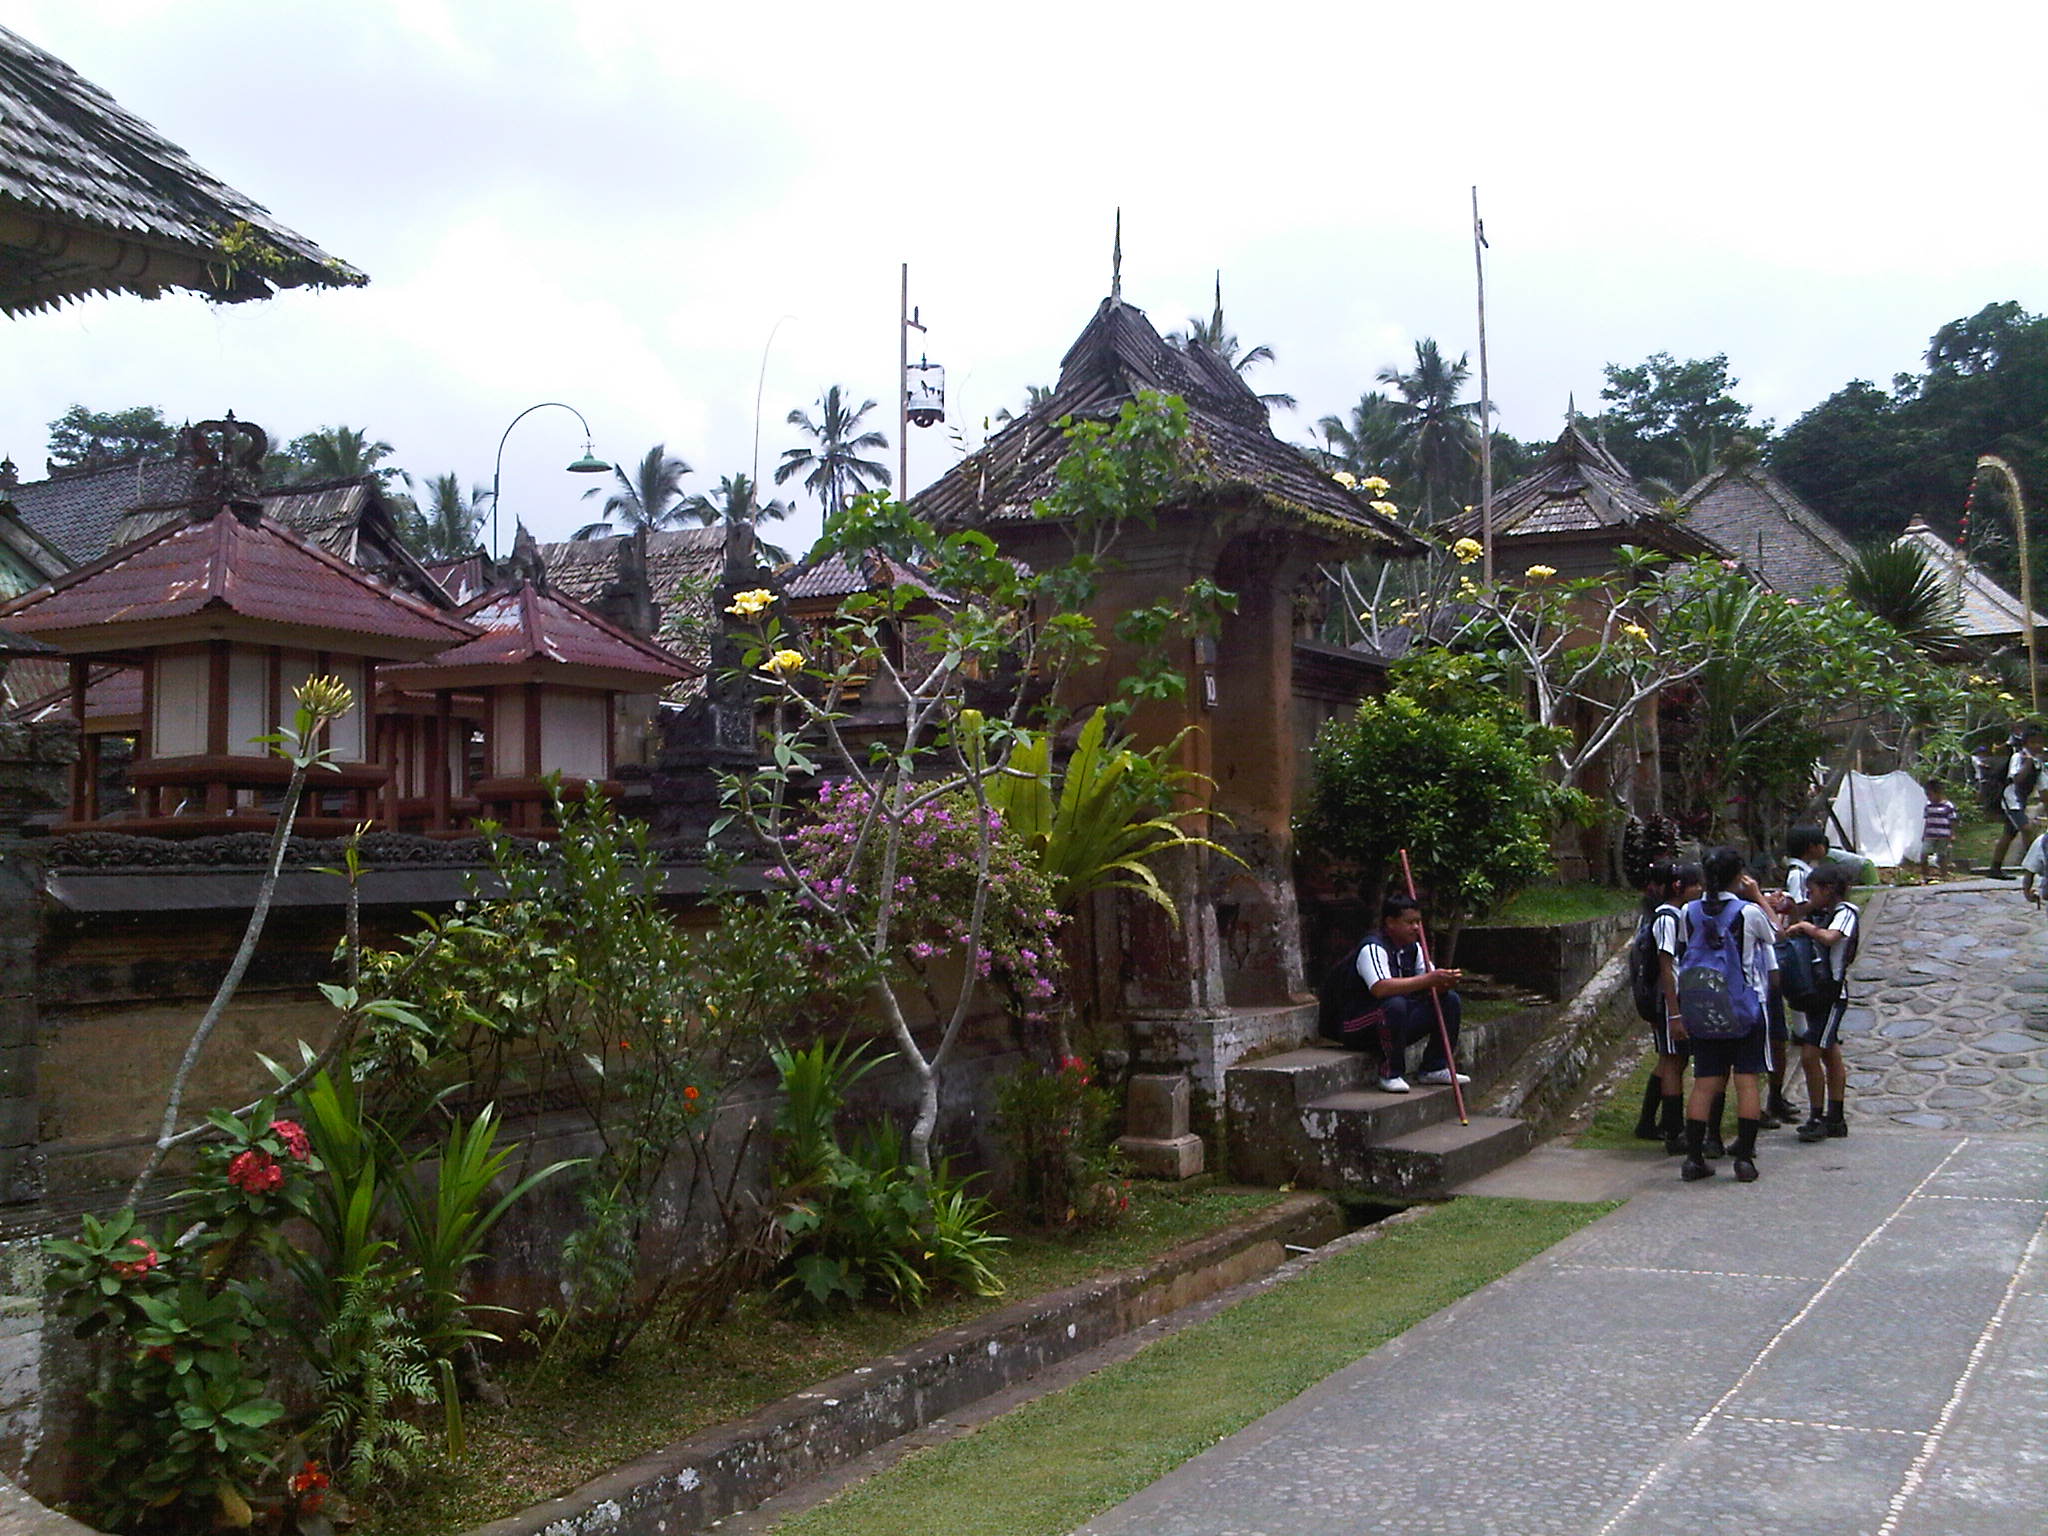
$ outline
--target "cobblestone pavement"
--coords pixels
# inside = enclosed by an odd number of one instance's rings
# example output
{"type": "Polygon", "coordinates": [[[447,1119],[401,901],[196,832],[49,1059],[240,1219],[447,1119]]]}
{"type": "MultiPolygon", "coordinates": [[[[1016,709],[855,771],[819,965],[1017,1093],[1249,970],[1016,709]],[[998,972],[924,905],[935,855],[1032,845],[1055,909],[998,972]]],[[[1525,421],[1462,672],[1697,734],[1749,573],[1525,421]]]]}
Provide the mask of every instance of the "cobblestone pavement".
{"type": "Polygon", "coordinates": [[[1305,1536],[1389,1532],[1457,1536],[2042,1536],[2048,1513],[2048,1103],[2039,1091],[2048,1035],[2027,1028],[2034,1007],[2048,1008],[2048,930],[2006,885],[1893,891],[1872,914],[1851,1064],[1871,1087],[1850,1097],[1851,1137],[1804,1147],[1775,1132],[1760,1143],[1761,1182],[1682,1185],[1653,1154],[1581,1153],[1584,1158],[1643,1158],[1651,1184],[1619,1210],[1336,1375],[1083,1528],[1091,1536],[1305,1536]]]}
{"type": "Polygon", "coordinates": [[[1869,933],[1852,973],[1844,1033],[1852,1112],[1923,1128],[1980,1131],[2048,1128],[2048,918],[2022,900],[2016,882],[1983,880],[1887,891],[1874,905],[1869,933]]]}

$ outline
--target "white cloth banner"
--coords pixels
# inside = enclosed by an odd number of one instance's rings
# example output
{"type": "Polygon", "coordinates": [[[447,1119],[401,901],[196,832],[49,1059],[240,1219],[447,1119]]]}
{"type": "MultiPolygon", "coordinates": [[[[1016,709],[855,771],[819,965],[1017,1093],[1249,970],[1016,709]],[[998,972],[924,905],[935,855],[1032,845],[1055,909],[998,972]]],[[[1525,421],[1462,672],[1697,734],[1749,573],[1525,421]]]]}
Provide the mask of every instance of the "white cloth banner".
{"type": "Polygon", "coordinates": [[[1827,830],[1830,844],[1849,848],[1882,867],[1893,868],[1920,857],[1927,793],[1908,772],[1896,771],[1878,776],[1852,771],[1845,775],[1833,801],[1833,818],[1827,830]]]}

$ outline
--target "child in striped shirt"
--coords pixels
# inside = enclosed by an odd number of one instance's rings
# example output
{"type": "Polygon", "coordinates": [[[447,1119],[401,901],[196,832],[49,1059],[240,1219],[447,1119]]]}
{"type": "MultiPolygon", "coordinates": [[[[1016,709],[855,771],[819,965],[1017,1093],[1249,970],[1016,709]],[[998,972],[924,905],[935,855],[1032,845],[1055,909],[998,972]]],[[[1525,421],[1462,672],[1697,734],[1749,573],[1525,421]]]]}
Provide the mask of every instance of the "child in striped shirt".
{"type": "Polygon", "coordinates": [[[1945,871],[1957,823],[1957,807],[1947,796],[1945,783],[1939,779],[1930,779],[1925,786],[1927,797],[1923,823],[1921,874],[1923,880],[1930,880],[1934,869],[1939,868],[1945,871]]]}

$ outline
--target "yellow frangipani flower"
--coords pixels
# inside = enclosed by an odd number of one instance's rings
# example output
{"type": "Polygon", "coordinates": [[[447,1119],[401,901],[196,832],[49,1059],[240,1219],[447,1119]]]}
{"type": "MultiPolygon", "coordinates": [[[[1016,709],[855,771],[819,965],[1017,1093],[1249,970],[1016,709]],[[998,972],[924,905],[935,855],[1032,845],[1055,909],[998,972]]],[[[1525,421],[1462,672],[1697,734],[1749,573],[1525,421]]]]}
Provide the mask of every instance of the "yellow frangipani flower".
{"type": "Polygon", "coordinates": [[[775,652],[760,665],[762,670],[778,677],[785,677],[800,670],[804,663],[804,656],[794,649],[782,649],[775,652]]]}
{"type": "Polygon", "coordinates": [[[755,589],[736,594],[733,602],[724,610],[728,614],[741,617],[752,617],[769,608],[774,602],[774,594],[766,589],[755,589]]]}
{"type": "Polygon", "coordinates": [[[1390,488],[1390,482],[1377,474],[1366,478],[1358,484],[1365,490],[1376,496],[1383,496],[1390,488]]]}
{"type": "Polygon", "coordinates": [[[1332,473],[1332,479],[1347,489],[1356,489],[1360,483],[1356,477],[1346,470],[1339,470],[1332,473]]]}
{"type": "Polygon", "coordinates": [[[1648,631],[1642,624],[1631,622],[1621,626],[1621,632],[1628,635],[1637,640],[1646,642],[1650,639],[1648,631]]]}
{"type": "Polygon", "coordinates": [[[1399,508],[1394,504],[1384,500],[1374,500],[1369,503],[1371,510],[1383,517],[1390,518],[1396,518],[1399,514],[1399,508]]]}
{"type": "Polygon", "coordinates": [[[1452,547],[1452,553],[1461,564],[1470,564],[1480,559],[1485,551],[1481,542],[1468,536],[1458,540],[1452,547]]]}
{"type": "Polygon", "coordinates": [[[1526,568],[1525,575],[1528,579],[1538,581],[1546,580],[1557,575],[1557,570],[1550,565],[1540,564],[1533,564],[1526,568]]]}

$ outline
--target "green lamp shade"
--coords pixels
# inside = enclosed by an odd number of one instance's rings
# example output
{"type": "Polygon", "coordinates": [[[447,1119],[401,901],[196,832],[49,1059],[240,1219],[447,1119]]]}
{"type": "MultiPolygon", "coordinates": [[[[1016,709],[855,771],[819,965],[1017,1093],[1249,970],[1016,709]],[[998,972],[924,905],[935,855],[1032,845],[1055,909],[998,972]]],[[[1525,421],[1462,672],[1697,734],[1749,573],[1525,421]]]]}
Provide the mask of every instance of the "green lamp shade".
{"type": "Polygon", "coordinates": [[[608,472],[612,468],[610,464],[594,456],[591,444],[586,443],[583,455],[566,467],[569,472],[587,474],[599,474],[608,472]]]}

